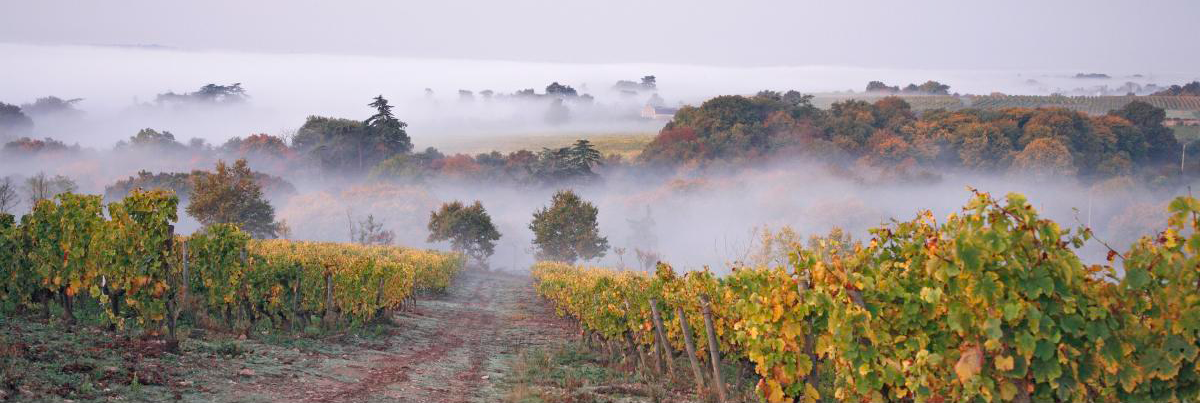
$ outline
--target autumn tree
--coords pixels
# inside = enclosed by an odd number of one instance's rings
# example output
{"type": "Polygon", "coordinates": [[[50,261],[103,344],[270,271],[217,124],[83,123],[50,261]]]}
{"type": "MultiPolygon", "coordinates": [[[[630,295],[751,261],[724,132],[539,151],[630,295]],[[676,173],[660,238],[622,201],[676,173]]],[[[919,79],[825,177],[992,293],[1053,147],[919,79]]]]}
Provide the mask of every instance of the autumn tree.
{"type": "Polygon", "coordinates": [[[118,143],[117,148],[125,148],[140,149],[154,151],[177,151],[185,149],[187,147],[176,140],[175,136],[170,131],[159,131],[149,128],[145,128],[129,138],[128,142],[122,142],[118,143]]]}
{"type": "Polygon", "coordinates": [[[1040,138],[1031,142],[1019,153],[1014,158],[1011,171],[1017,174],[1031,176],[1036,179],[1045,179],[1055,176],[1070,176],[1076,174],[1076,169],[1070,151],[1062,141],[1056,138],[1040,138]]]}
{"type": "Polygon", "coordinates": [[[571,190],[559,191],[553,196],[551,206],[542,208],[533,214],[533,220],[529,226],[535,236],[533,242],[539,259],[560,261],[572,263],[580,259],[587,260],[602,257],[609,247],[607,238],[600,236],[597,221],[598,209],[592,204],[583,200],[571,190]]]}
{"type": "Polygon", "coordinates": [[[223,161],[218,161],[215,171],[193,176],[191,200],[186,209],[187,213],[205,226],[224,223],[233,224],[257,238],[272,238],[276,236],[275,210],[264,197],[262,189],[244,159],[238,159],[231,168],[223,161]]]}
{"type": "Polygon", "coordinates": [[[449,203],[445,203],[437,210],[431,212],[427,228],[430,233],[427,241],[432,242],[450,241],[453,250],[464,253],[486,267],[486,259],[494,253],[495,243],[501,236],[492,221],[490,216],[479,201],[475,201],[471,206],[465,206],[460,200],[449,203]]]}
{"type": "Polygon", "coordinates": [[[34,139],[27,137],[23,137],[6,143],[0,151],[7,156],[18,157],[30,157],[39,155],[76,152],[80,151],[79,145],[69,146],[62,142],[52,138],[38,139],[34,139]]]}
{"type": "Polygon", "coordinates": [[[285,159],[291,156],[291,150],[283,138],[263,133],[250,135],[245,138],[240,137],[234,137],[228,140],[220,147],[220,151],[231,154],[242,156],[251,155],[285,159]]]}
{"type": "Polygon", "coordinates": [[[1141,101],[1134,101],[1116,110],[1109,112],[1109,115],[1126,119],[1139,129],[1142,141],[1146,149],[1145,156],[1146,162],[1172,163],[1177,161],[1181,146],[1170,128],[1164,127],[1162,124],[1165,119],[1165,110],[1141,101]]]}

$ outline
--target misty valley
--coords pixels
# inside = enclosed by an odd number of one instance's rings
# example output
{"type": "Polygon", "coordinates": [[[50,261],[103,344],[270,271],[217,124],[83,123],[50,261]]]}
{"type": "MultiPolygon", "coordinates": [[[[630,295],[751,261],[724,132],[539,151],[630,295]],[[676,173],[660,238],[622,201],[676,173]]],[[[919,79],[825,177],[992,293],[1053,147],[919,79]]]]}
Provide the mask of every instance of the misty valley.
{"type": "Polygon", "coordinates": [[[651,62],[579,63],[432,57],[179,49],[157,46],[50,44],[1,40],[11,76],[0,78],[0,401],[389,402],[1190,402],[1200,399],[1200,204],[1191,187],[1200,183],[1200,133],[1200,73],[1139,70],[864,68],[827,65],[736,66],[651,62]],[[95,65],[68,75],[63,65],[95,65]]]}

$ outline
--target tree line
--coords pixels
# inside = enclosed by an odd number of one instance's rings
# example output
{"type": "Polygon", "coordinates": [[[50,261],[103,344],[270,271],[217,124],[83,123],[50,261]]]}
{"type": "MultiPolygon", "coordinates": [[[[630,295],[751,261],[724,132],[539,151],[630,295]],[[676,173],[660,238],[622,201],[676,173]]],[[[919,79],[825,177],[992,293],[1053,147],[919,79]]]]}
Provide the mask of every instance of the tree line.
{"type": "Polygon", "coordinates": [[[642,162],[667,166],[692,161],[756,161],[767,157],[778,159],[801,156],[824,158],[835,156],[856,164],[900,174],[938,171],[947,168],[1053,176],[1097,180],[1120,176],[1142,175],[1150,181],[1163,181],[1179,169],[1181,146],[1170,129],[1162,125],[1166,112],[1138,100],[1100,117],[1060,108],[1010,108],[996,111],[969,109],[955,111],[931,110],[918,115],[902,97],[886,97],[873,102],[850,100],[833,104],[829,110],[814,108],[809,98],[793,91],[786,93],[764,91],[752,96],[719,96],[698,106],[682,108],[639,156],[642,162]]]}

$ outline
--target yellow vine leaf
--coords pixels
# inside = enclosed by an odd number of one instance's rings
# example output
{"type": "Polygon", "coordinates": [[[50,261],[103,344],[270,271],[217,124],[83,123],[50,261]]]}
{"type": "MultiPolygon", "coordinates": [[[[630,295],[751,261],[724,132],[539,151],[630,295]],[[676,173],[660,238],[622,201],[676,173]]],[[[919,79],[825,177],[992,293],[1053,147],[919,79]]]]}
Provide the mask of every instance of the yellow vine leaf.
{"type": "Polygon", "coordinates": [[[975,376],[979,374],[982,368],[983,353],[981,348],[976,345],[970,345],[964,351],[955,365],[955,372],[960,382],[965,384],[975,376]]]}

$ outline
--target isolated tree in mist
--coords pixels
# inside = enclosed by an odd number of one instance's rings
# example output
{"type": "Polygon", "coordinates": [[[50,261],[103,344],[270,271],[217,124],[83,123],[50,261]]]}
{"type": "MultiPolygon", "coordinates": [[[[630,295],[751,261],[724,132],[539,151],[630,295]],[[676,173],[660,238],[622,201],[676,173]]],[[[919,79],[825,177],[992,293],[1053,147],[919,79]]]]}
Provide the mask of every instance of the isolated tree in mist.
{"type": "Polygon", "coordinates": [[[653,93],[646,101],[646,105],[658,107],[664,106],[666,101],[657,93],[653,93]]]}
{"type": "Polygon", "coordinates": [[[647,271],[653,269],[659,260],[658,247],[658,239],[655,233],[655,228],[656,224],[649,207],[647,205],[644,218],[638,219],[626,219],[630,229],[630,235],[627,242],[634,250],[639,263],[639,268],[647,271]]]}
{"type": "Polygon", "coordinates": [[[535,236],[533,243],[537,250],[537,258],[572,263],[580,259],[587,260],[602,257],[609,247],[608,238],[600,236],[597,221],[598,209],[592,204],[583,200],[571,190],[563,190],[554,194],[550,208],[544,207],[533,214],[533,220],[529,226],[535,236]]]}
{"type": "Polygon", "coordinates": [[[413,148],[410,137],[406,133],[407,124],[397,119],[392,112],[393,106],[389,105],[388,101],[381,95],[376,97],[368,106],[376,109],[376,113],[367,119],[364,124],[367,128],[367,136],[361,141],[360,146],[365,146],[371,149],[373,154],[391,155],[401,153],[410,153],[413,148]]]}
{"type": "Polygon", "coordinates": [[[570,119],[570,109],[566,106],[561,98],[555,98],[548,106],[544,116],[545,122],[552,125],[559,125],[567,123],[570,119]]]}
{"type": "Polygon", "coordinates": [[[64,99],[54,96],[49,96],[36,99],[33,103],[22,104],[21,109],[30,116],[47,116],[51,115],[64,117],[81,115],[83,112],[75,107],[75,104],[82,101],[82,98],[64,99]]]}
{"type": "Polygon", "coordinates": [[[186,209],[187,213],[205,226],[224,223],[233,224],[257,238],[272,238],[276,236],[277,228],[274,209],[264,197],[262,189],[245,159],[238,159],[231,168],[223,161],[218,161],[215,171],[194,175],[190,202],[186,209]]]}
{"type": "Polygon", "coordinates": [[[61,193],[75,192],[78,187],[76,183],[68,177],[60,175],[56,175],[52,177],[48,176],[44,173],[39,173],[28,178],[25,184],[29,206],[35,206],[38,201],[50,199],[61,193]]]}
{"type": "Polygon", "coordinates": [[[900,88],[897,86],[890,86],[880,81],[870,81],[866,88],[866,92],[874,92],[895,93],[900,91],[900,88]]]}
{"type": "Polygon", "coordinates": [[[652,75],[648,75],[641,78],[641,85],[643,89],[653,90],[657,88],[656,83],[656,77],[652,75]]]}
{"type": "Polygon", "coordinates": [[[5,177],[0,180],[0,214],[13,214],[16,207],[19,202],[19,196],[16,189],[16,187],[11,177],[5,177]]]}
{"type": "Polygon", "coordinates": [[[0,138],[8,136],[16,136],[26,134],[33,126],[33,122],[22,110],[19,106],[0,102],[0,138]]]}
{"type": "Polygon", "coordinates": [[[431,212],[428,227],[429,233],[428,242],[450,241],[453,250],[464,253],[482,264],[494,253],[495,243],[501,236],[492,221],[489,215],[479,201],[475,201],[473,205],[467,206],[458,201],[442,204],[438,210],[431,212]]]}
{"type": "Polygon", "coordinates": [[[150,128],[146,128],[141,130],[129,139],[128,143],[122,142],[117,145],[118,148],[128,147],[133,148],[157,151],[173,151],[182,150],[187,147],[176,140],[175,136],[170,131],[158,131],[150,128]]]}
{"type": "Polygon", "coordinates": [[[569,86],[560,84],[557,82],[553,82],[545,88],[546,94],[554,96],[572,98],[578,96],[578,92],[573,88],[569,86]]]}
{"type": "Polygon", "coordinates": [[[351,228],[352,238],[353,242],[364,245],[389,245],[393,244],[395,236],[394,231],[384,229],[384,224],[382,220],[376,220],[371,213],[366,219],[359,221],[357,225],[352,224],[351,228]]]}
{"type": "Polygon", "coordinates": [[[180,94],[172,92],[161,93],[156,96],[155,102],[162,104],[174,103],[181,104],[187,103],[224,104],[235,104],[244,101],[248,96],[240,83],[235,83],[228,85],[209,84],[202,86],[198,91],[180,94]]]}

